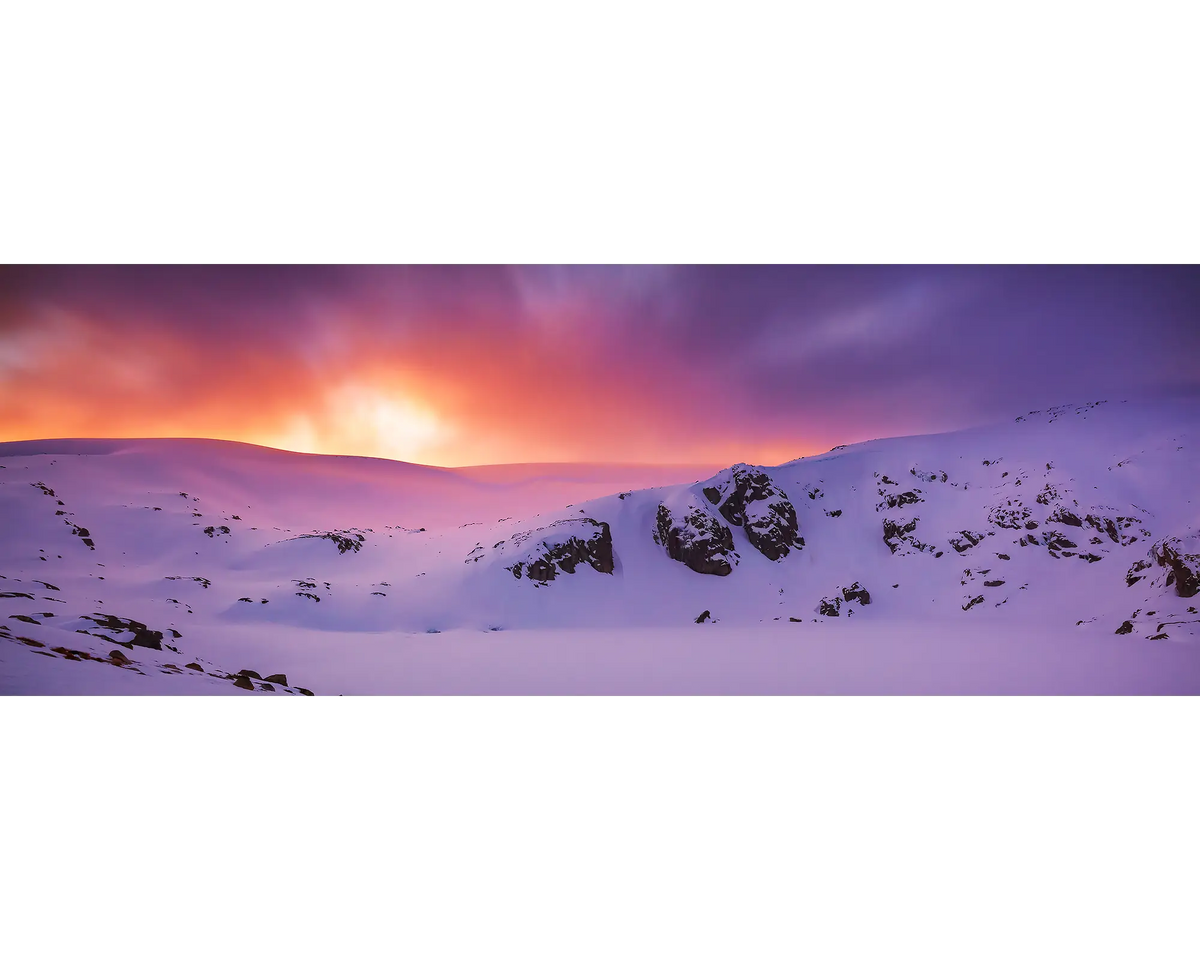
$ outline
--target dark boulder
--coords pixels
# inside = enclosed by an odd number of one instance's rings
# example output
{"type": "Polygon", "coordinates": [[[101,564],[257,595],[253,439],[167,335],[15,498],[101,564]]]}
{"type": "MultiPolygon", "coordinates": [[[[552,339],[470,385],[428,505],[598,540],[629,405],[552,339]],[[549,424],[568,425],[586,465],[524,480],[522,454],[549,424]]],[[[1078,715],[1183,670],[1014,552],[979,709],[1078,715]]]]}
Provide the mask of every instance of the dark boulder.
{"type": "Polygon", "coordinates": [[[676,513],[663,502],[658,507],[654,537],[656,543],[665,548],[668,556],[698,573],[721,576],[729,575],[737,561],[731,530],[701,506],[698,501],[692,500],[676,513]]]}
{"type": "Polygon", "coordinates": [[[962,553],[980,543],[984,538],[986,534],[974,532],[969,530],[960,530],[958,536],[950,538],[948,541],[949,545],[958,553],[962,553]]]}
{"type": "MultiPolygon", "coordinates": [[[[1200,590],[1200,552],[1194,553],[1185,552],[1183,541],[1176,537],[1169,537],[1154,544],[1149,555],[1159,566],[1167,569],[1166,586],[1174,585],[1176,595],[1182,598],[1189,598],[1197,595],[1200,590]]],[[[1200,541],[1199,537],[1190,537],[1191,542],[1200,541]]]]}
{"type": "Polygon", "coordinates": [[[1046,530],[1043,535],[1044,544],[1048,549],[1061,551],[1063,550],[1076,548],[1077,544],[1065,537],[1061,532],[1052,530],[1046,530]]]}
{"type": "Polygon", "coordinates": [[[744,464],[737,464],[713,477],[703,488],[704,497],[716,507],[723,518],[732,525],[743,527],[752,546],[769,559],[781,560],[793,549],[801,549],[804,545],[799,529],[795,508],[786,495],[762,469],[744,464]]]}
{"type": "Polygon", "coordinates": [[[870,594],[860,583],[856,581],[850,587],[846,587],[841,590],[843,598],[846,602],[857,602],[861,605],[869,605],[871,602],[870,594]]]}
{"type": "Polygon", "coordinates": [[[1075,514],[1065,507],[1059,506],[1047,517],[1046,523],[1056,523],[1078,527],[1083,526],[1083,521],[1075,514]]]}
{"type": "Polygon", "coordinates": [[[891,519],[883,519],[883,540],[889,547],[892,553],[896,552],[900,540],[905,539],[907,535],[915,531],[918,522],[915,518],[902,526],[891,519]]]}
{"type": "Polygon", "coordinates": [[[284,686],[287,686],[287,682],[286,675],[282,674],[274,674],[263,678],[263,683],[277,683],[284,686]]]}
{"type": "Polygon", "coordinates": [[[533,548],[527,550],[525,558],[506,568],[518,579],[523,575],[532,580],[543,583],[554,580],[560,572],[573,574],[580,565],[587,565],[598,572],[612,575],[615,567],[611,533],[608,523],[588,518],[574,518],[555,522],[547,527],[514,536],[510,542],[518,546],[540,534],[533,548]]]}

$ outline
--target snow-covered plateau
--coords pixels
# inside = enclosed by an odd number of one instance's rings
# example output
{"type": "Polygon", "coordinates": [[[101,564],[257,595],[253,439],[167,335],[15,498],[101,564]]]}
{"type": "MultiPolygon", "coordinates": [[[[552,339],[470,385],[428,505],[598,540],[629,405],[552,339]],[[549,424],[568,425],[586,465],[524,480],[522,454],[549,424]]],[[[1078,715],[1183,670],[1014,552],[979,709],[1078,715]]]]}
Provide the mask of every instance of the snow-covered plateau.
{"type": "Polygon", "coordinates": [[[1200,693],[1200,401],[1099,401],[1027,413],[1005,423],[950,433],[863,442],[776,466],[664,467],[570,464],[444,469],[362,458],[307,455],[209,440],[45,440],[0,444],[0,694],[288,694],[425,693],[651,694],[1200,693]]]}

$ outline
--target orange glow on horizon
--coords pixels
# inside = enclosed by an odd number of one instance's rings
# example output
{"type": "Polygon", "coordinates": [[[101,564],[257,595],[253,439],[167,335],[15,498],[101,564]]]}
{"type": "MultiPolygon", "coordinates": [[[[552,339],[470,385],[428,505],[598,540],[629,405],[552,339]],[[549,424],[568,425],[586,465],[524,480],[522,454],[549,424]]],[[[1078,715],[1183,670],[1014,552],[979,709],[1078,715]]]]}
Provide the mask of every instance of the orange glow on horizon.
{"type": "Polygon", "coordinates": [[[286,352],[238,342],[200,343],[136,318],[102,322],[86,316],[48,310],[5,342],[0,359],[0,441],[62,437],[198,437],[241,441],[303,452],[379,457],[443,466],[531,462],[707,463],[777,463],[829,449],[830,442],[799,442],[742,431],[737,407],[711,408],[701,376],[666,371],[655,356],[626,355],[615,365],[605,345],[555,333],[513,342],[478,325],[446,325],[385,344],[372,335],[373,326],[343,318],[320,344],[286,352]]]}

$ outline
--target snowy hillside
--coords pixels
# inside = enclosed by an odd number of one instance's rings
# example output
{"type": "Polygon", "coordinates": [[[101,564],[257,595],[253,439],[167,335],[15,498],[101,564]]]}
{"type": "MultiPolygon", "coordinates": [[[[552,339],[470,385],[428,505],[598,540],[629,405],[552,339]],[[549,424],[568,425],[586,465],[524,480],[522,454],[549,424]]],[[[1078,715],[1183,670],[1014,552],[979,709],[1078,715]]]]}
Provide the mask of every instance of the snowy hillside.
{"type": "Polygon", "coordinates": [[[1200,403],[1112,401],[1028,413],[1009,422],[956,433],[873,441],[776,466],[738,464],[719,470],[562,466],[438,469],[384,461],[303,455],[214,441],[33,441],[0,446],[0,692],[738,692],[1200,692],[1200,403]]]}

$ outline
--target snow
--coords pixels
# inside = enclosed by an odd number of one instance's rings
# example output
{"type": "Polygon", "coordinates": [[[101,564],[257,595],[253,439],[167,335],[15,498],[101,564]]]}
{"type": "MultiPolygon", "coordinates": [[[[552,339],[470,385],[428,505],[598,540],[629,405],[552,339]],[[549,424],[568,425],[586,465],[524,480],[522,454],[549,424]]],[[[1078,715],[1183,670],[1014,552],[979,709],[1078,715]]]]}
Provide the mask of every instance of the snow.
{"type": "Polygon", "coordinates": [[[773,561],[751,546],[743,526],[730,527],[739,561],[727,576],[703,575],[670,558],[653,536],[659,505],[717,514],[701,490],[731,469],[577,464],[441,469],[381,460],[296,454],[218,441],[164,440],[27,441],[0,445],[0,595],[0,657],[0,693],[247,693],[230,680],[239,670],[288,675],[274,693],[595,693],[1200,693],[1200,597],[1180,597],[1157,564],[1127,587],[1126,573],[1168,537],[1193,554],[1200,525],[1200,403],[1178,400],[1073,405],[957,433],[877,440],[762,469],[795,506],[804,547],[773,561]],[[546,583],[512,577],[513,548],[538,544],[553,523],[586,519],[609,524],[614,555],[611,575],[584,563],[546,583]],[[160,651],[81,618],[108,615],[164,633],[160,651]],[[838,618],[819,615],[820,601],[857,582],[870,592],[871,604],[844,603],[838,618]],[[883,520],[918,524],[909,537],[929,548],[889,550],[883,539],[883,520]],[[133,663],[111,663],[114,649],[133,663]]]}

